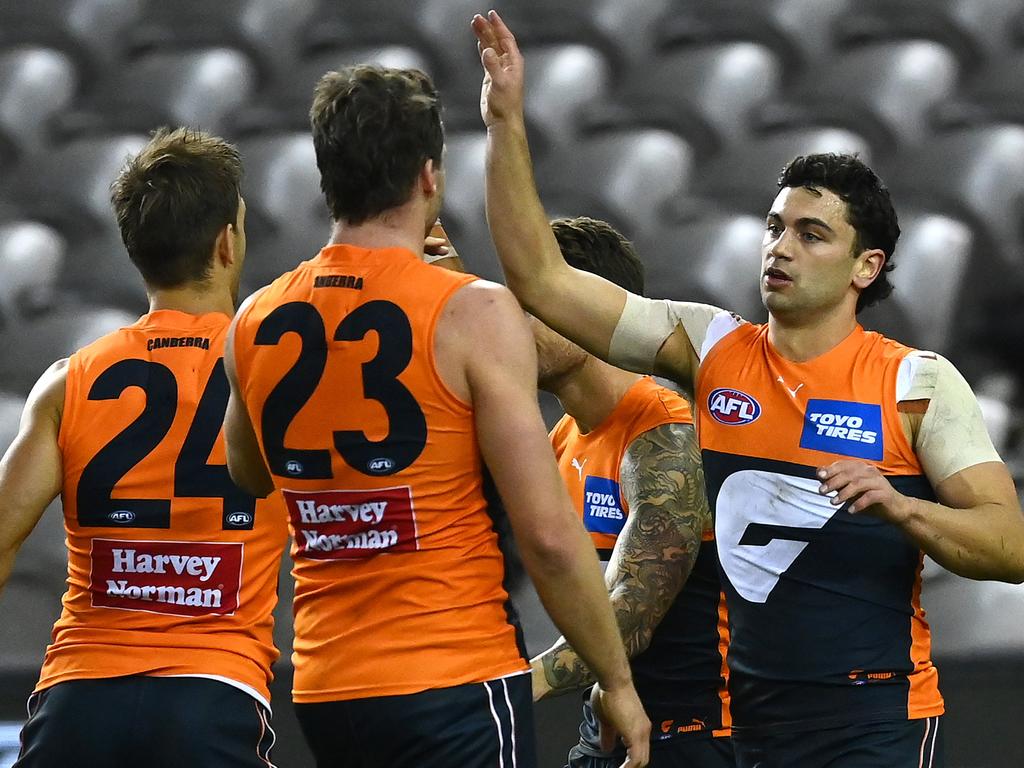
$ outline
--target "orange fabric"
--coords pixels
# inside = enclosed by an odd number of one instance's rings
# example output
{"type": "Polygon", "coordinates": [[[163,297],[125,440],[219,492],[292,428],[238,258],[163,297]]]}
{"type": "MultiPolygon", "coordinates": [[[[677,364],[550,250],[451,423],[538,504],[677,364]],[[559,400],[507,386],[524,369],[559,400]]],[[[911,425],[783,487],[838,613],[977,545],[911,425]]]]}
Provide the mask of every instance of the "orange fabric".
{"type": "Polygon", "coordinates": [[[270,666],[279,654],[271,641],[280,559],[286,538],[286,519],[279,494],[257,502],[232,488],[231,501],[192,494],[211,491],[200,464],[226,474],[225,447],[220,427],[227,391],[221,356],[230,318],[218,313],[196,316],[166,310],[154,312],[74,353],[69,360],[64,411],[59,438],[64,471],[63,502],[69,558],[68,587],[36,690],[67,680],[132,675],[218,675],[249,686],[269,700],[270,666]],[[144,514],[131,500],[167,500],[166,513],[142,526],[144,514]],[[134,423],[142,430],[125,442],[117,437],[134,423]],[[205,394],[210,412],[196,413],[205,394]],[[125,471],[109,469],[120,460],[125,471]],[[190,450],[184,447],[190,435],[195,442],[190,450]]]}
{"type": "MultiPolygon", "coordinates": [[[[912,349],[859,326],[833,349],[808,362],[796,363],[779,356],[769,342],[767,325],[742,324],[713,346],[702,361],[697,381],[698,423],[701,449],[817,467],[852,456],[808,447],[808,440],[821,439],[805,432],[805,409],[815,397],[827,398],[826,402],[878,403],[880,392],[895,393],[900,363],[912,349]],[[732,382],[736,389],[715,388],[714,382],[732,382]],[[757,393],[756,402],[748,393],[757,393]]],[[[889,476],[923,476],[923,469],[903,428],[894,395],[880,402],[881,430],[868,443],[868,423],[855,434],[858,423],[846,422],[844,432],[838,422],[817,425],[827,439],[857,441],[881,452],[877,458],[863,457],[889,476]]],[[[937,685],[937,673],[930,659],[930,631],[919,604],[920,567],[915,576],[911,629],[914,672],[908,676],[910,684],[908,710],[914,719],[942,714],[945,706],[937,685]]]]}
{"type": "Polygon", "coordinates": [[[317,257],[278,279],[243,310],[236,327],[235,354],[242,395],[278,487],[283,489],[294,529],[295,623],[295,702],[307,703],[409,693],[490,679],[527,670],[505,607],[504,563],[483,494],[481,461],[472,408],[457,398],[440,379],[434,364],[433,339],[437,320],[451,294],[476,278],[431,267],[402,249],[370,250],[338,245],[325,247],[317,257]],[[302,375],[308,390],[276,401],[273,397],[300,356],[324,355],[302,375]],[[294,332],[260,334],[259,329],[300,314],[315,328],[304,339],[294,332]],[[288,420],[282,442],[276,431],[288,420]],[[327,338],[326,351],[311,351],[327,338]]]}
{"type": "Polygon", "coordinates": [[[628,514],[628,501],[618,494],[621,462],[630,444],[643,433],[667,423],[693,424],[691,409],[683,397],[657,384],[651,377],[642,377],[633,384],[606,419],[593,430],[585,434],[581,433],[574,419],[566,413],[549,433],[560,471],[569,491],[574,507],[580,514],[595,546],[599,549],[612,549],[628,514]],[[590,503],[586,496],[601,491],[584,487],[586,475],[611,480],[614,484],[615,502],[610,504],[590,503]],[[603,531],[614,527],[616,532],[603,531]]]}
{"type": "Polygon", "coordinates": [[[911,633],[912,643],[910,651],[915,672],[911,677],[911,686],[908,697],[908,714],[911,719],[928,718],[944,712],[943,701],[938,689],[938,673],[930,658],[931,644],[930,628],[920,601],[922,583],[923,553],[915,577],[912,602],[914,613],[911,619],[911,633]]]}
{"type": "Polygon", "coordinates": [[[719,597],[718,615],[719,613],[718,630],[719,652],[722,660],[721,673],[724,684],[718,693],[722,703],[722,729],[714,732],[715,737],[731,735],[732,720],[728,687],[729,670],[728,661],[728,651],[730,638],[727,606],[724,591],[719,597]]]}

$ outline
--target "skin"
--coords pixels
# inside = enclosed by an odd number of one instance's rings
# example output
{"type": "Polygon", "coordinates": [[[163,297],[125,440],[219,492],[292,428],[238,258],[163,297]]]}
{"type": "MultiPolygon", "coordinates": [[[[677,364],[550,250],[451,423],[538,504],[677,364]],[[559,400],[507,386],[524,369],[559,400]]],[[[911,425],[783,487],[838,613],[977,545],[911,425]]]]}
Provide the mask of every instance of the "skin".
{"type": "MultiPolygon", "coordinates": [[[[594,355],[604,359],[627,297],[626,291],[594,275],[570,268],[561,258],[534,184],[523,114],[524,63],[512,34],[495,13],[473,19],[486,69],[481,108],[488,135],[487,166],[487,209],[490,228],[509,286],[529,312],[594,355]]],[[[827,189],[781,189],[768,214],[762,250],[762,295],[769,312],[769,341],[782,356],[796,362],[808,361],[835,347],[856,328],[856,302],[860,292],[878,276],[886,257],[877,250],[856,250],[854,232],[847,219],[845,204],[827,189]],[[769,279],[764,270],[782,270],[783,279],[769,279]]],[[[854,501],[852,513],[873,515],[899,526],[924,552],[955,573],[972,578],[1024,582],[1024,518],[1010,474],[1002,462],[988,462],[969,467],[946,478],[929,477],[940,503],[934,504],[900,495],[874,465],[858,460],[842,460],[818,468],[822,494],[839,493],[841,499],[854,501]]],[[[698,366],[697,353],[683,328],[678,325],[657,353],[654,370],[692,392],[698,366]]],[[[921,417],[909,418],[903,419],[911,445],[915,444],[921,417]]]]}
{"type": "MultiPolygon", "coordinates": [[[[54,363],[39,379],[28,397],[17,437],[0,461],[0,591],[9,579],[18,549],[34,528],[47,507],[61,491],[63,482],[62,459],[58,439],[65,398],[67,359],[62,359],[54,363]]],[[[245,204],[241,197],[236,222],[225,226],[218,234],[211,250],[209,274],[205,280],[168,288],[147,287],[150,310],[175,310],[195,315],[216,312],[231,316],[234,312],[246,244],[244,230],[245,204]]]]}
{"type": "MultiPolygon", "coordinates": [[[[599,715],[643,746],[632,765],[645,765],[650,726],[631,681],[631,673],[602,580],[597,556],[572,506],[556,467],[536,397],[536,360],[533,340],[520,307],[507,288],[478,279],[457,290],[446,304],[435,328],[434,347],[436,370],[453,393],[474,407],[478,442],[508,514],[523,562],[549,615],[598,676],[599,715]]],[[[425,236],[434,226],[441,206],[444,184],[443,170],[427,160],[414,182],[407,203],[354,226],[340,220],[333,223],[331,241],[366,248],[402,247],[422,258],[425,236]]],[[[234,323],[226,354],[226,369],[232,389],[226,427],[229,470],[237,483],[250,492],[266,491],[270,479],[247,408],[242,400],[235,367],[234,323]]]]}

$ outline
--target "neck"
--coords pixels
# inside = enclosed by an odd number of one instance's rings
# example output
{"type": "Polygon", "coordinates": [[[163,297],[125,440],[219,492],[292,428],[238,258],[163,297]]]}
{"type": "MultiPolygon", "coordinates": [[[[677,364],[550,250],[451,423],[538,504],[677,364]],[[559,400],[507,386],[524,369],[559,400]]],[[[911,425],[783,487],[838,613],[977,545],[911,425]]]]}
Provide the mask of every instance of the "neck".
{"type": "Polygon", "coordinates": [[[377,216],[355,225],[337,219],[332,226],[330,244],[345,244],[368,249],[403,248],[422,258],[426,232],[424,224],[425,218],[424,213],[419,206],[409,203],[385,212],[377,216]]]}
{"type": "Polygon", "coordinates": [[[173,310],[192,315],[199,315],[216,312],[232,317],[235,312],[235,298],[231,290],[225,287],[206,286],[202,287],[189,286],[180,288],[160,289],[152,289],[148,291],[150,312],[161,310],[173,310]]]}
{"type": "Polygon", "coordinates": [[[847,307],[842,306],[824,315],[818,315],[808,318],[793,318],[769,312],[768,329],[768,337],[771,344],[782,357],[794,362],[805,362],[826,353],[838,345],[855,330],[857,323],[855,312],[851,312],[847,307]]]}
{"type": "Polygon", "coordinates": [[[589,355],[582,365],[549,385],[545,388],[557,397],[565,410],[577,423],[581,432],[585,434],[599,426],[613,411],[627,391],[642,376],[609,365],[589,355]]]}

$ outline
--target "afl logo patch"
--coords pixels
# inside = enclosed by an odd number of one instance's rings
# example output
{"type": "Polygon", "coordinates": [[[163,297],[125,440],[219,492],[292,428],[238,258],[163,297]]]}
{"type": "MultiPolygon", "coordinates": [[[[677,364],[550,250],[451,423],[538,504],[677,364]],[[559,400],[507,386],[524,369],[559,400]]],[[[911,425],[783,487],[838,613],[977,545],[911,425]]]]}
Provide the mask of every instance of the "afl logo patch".
{"type": "Polygon", "coordinates": [[[761,405],[751,396],[738,390],[727,388],[718,388],[711,392],[708,398],[708,409],[712,417],[720,423],[732,426],[749,424],[756,420],[761,414],[761,405]]]}
{"type": "Polygon", "coordinates": [[[136,518],[135,512],[128,510],[117,510],[109,513],[108,518],[115,523],[126,524],[134,522],[136,518]]]}
{"type": "Polygon", "coordinates": [[[367,462],[367,471],[372,474],[383,475],[393,473],[396,465],[395,461],[388,457],[378,457],[367,462]]]}

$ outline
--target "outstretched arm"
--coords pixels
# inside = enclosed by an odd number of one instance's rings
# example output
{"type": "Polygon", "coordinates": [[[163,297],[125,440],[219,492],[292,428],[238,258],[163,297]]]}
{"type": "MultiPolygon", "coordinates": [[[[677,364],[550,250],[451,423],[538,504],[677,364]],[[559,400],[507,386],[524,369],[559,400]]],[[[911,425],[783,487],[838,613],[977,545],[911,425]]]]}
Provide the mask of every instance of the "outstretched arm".
{"type": "MultiPolygon", "coordinates": [[[[669,423],[644,433],[630,444],[621,464],[621,491],[630,509],[626,523],[616,543],[606,575],[613,608],[628,655],[634,657],[646,649],[655,630],[686,581],[698,554],[704,531],[710,527],[710,516],[704,488],[704,477],[694,428],[691,424],[669,423]]],[[[552,648],[533,660],[535,699],[577,690],[594,682],[592,674],[567,641],[561,638],[552,648]]]]}
{"type": "MultiPolygon", "coordinates": [[[[572,268],[563,259],[535,186],[523,111],[524,61],[510,30],[493,10],[486,18],[477,15],[473,21],[485,72],[480,105],[488,136],[486,163],[486,203],[487,219],[507,284],[526,309],[554,330],[605,361],[645,373],[655,371],[654,356],[674,330],[674,325],[636,323],[633,332],[643,336],[642,345],[652,350],[645,361],[615,353],[615,334],[626,309],[640,306],[649,300],[631,296],[624,289],[594,274],[572,268]]],[[[688,388],[692,385],[692,350],[686,342],[658,364],[658,372],[669,376],[688,388]]]]}
{"type": "Polygon", "coordinates": [[[67,360],[60,360],[52,365],[40,378],[29,395],[21,420],[19,433],[0,462],[0,591],[9,578],[17,551],[35,526],[49,504],[59,493],[63,483],[62,460],[58,438],[64,402],[67,360]]]}

